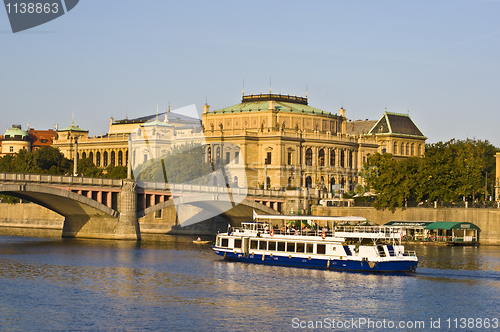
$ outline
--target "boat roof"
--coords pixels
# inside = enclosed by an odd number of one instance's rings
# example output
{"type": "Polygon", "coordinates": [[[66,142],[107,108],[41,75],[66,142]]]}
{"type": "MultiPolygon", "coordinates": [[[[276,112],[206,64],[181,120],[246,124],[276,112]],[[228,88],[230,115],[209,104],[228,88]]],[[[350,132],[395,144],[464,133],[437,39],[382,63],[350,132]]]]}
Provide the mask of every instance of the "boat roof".
{"type": "Polygon", "coordinates": [[[256,215],[255,218],[258,219],[263,219],[286,220],[306,220],[329,221],[351,221],[362,222],[367,221],[365,217],[347,216],[309,216],[287,215],[256,215]]]}
{"type": "Polygon", "coordinates": [[[474,224],[473,223],[465,222],[435,222],[425,227],[425,229],[431,230],[436,229],[452,230],[453,229],[467,229],[480,230],[480,228],[474,224]]]}

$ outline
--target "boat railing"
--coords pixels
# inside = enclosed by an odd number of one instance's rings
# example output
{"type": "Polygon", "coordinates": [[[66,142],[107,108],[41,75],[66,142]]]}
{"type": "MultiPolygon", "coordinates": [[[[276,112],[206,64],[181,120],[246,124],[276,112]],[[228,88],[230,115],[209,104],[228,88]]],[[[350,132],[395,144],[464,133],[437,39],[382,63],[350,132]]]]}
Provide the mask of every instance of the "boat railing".
{"type": "Polygon", "coordinates": [[[416,256],[416,252],[414,251],[408,250],[404,252],[404,256],[416,256]]]}
{"type": "Polygon", "coordinates": [[[268,234],[272,233],[272,235],[316,236],[327,237],[334,237],[335,235],[344,237],[347,236],[366,235],[362,237],[370,237],[372,236],[378,238],[384,237],[385,238],[400,238],[401,230],[400,228],[381,226],[335,226],[335,229],[321,228],[323,229],[311,229],[307,228],[303,229],[297,229],[290,227],[284,227],[280,228],[275,226],[274,228],[264,226],[254,230],[241,227],[231,227],[229,231],[232,233],[268,234]]]}

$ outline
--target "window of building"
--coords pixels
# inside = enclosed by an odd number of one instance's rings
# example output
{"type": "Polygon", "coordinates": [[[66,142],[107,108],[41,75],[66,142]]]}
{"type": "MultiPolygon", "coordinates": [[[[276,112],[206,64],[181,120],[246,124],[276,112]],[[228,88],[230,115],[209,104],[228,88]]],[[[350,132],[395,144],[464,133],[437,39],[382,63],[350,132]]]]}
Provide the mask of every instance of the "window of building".
{"type": "Polygon", "coordinates": [[[345,152],[343,149],[340,153],[340,167],[345,167],[345,152]]]}
{"type": "Polygon", "coordinates": [[[393,147],[393,154],[397,154],[397,142],[394,142],[393,147]]]}
{"type": "Polygon", "coordinates": [[[100,167],[101,163],[101,154],[102,153],[98,152],[96,154],[96,163],[95,163],[97,167],[100,167]]]}
{"type": "Polygon", "coordinates": [[[82,158],[85,159],[87,157],[86,152],[83,152],[82,154],[82,158]]]}
{"type": "Polygon", "coordinates": [[[419,143],[417,152],[418,156],[421,156],[422,154],[422,150],[421,152],[422,145],[420,144],[419,143]]]}
{"type": "Polygon", "coordinates": [[[336,150],[332,149],[330,151],[330,166],[335,166],[335,151],[336,150]]]}
{"type": "Polygon", "coordinates": [[[226,161],[226,164],[229,164],[230,162],[230,152],[226,152],[226,159],[225,157],[226,161]]]}
{"type": "Polygon", "coordinates": [[[238,177],[236,176],[234,176],[234,183],[237,188],[238,186],[238,177]]]}
{"type": "Polygon", "coordinates": [[[324,149],[320,149],[318,153],[318,162],[319,166],[325,166],[325,156],[324,149]]]}
{"type": "Polygon", "coordinates": [[[414,154],[414,143],[412,143],[411,146],[411,156],[415,155],[414,154]]]}
{"type": "Polygon", "coordinates": [[[312,166],[312,150],[313,149],[309,148],[306,150],[305,159],[306,166],[312,166]]]}
{"type": "Polygon", "coordinates": [[[123,153],[124,152],[120,151],[118,153],[118,166],[123,166],[123,153]]]}
{"type": "Polygon", "coordinates": [[[115,151],[112,151],[111,154],[111,165],[114,166],[115,166],[116,156],[115,151]]]}
{"type": "Polygon", "coordinates": [[[267,152],[267,156],[265,160],[265,164],[271,164],[271,162],[272,152],[267,152]]]}
{"type": "Polygon", "coordinates": [[[406,155],[409,155],[409,143],[407,143],[406,146],[406,155]]]}
{"type": "Polygon", "coordinates": [[[288,156],[287,165],[291,165],[292,163],[292,152],[288,152],[288,156]]]}
{"type": "Polygon", "coordinates": [[[106,167],[108,166],[108,153],[106,150],[103,154],[103,166],[106,167]]]}
{"type": "Polygon", "coordinates": [[[14,147],[12,146],[9,147],[9,152],[14,152],[14,147]]]}
{"type": "Polygon", "coordinates": [[[235,164],[239,164],[239,151],[236,151],[235,154],[235,161],[234,159],[235,164]]]}
{"type": "Polygon", "coordinates": [[[401,152],[400,150],[401,155],[404,155],[404,150],[405,152],[404,147],[404,143],[401,143],[401,152]]]}

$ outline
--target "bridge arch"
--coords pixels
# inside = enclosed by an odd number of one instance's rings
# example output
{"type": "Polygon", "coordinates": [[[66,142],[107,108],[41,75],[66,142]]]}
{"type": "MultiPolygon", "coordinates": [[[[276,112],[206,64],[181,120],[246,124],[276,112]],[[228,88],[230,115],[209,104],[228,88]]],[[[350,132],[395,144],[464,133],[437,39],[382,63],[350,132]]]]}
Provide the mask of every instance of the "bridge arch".
{"type": "Polygon", "coordinates": [[[62,237],[78,237],[108,239],[137,239],[137,235],[120,233],[121,227],[119,222],[120,214],[119,212],[90,198],[78,194],[68,190],[28,183],[4,183],[0,185],[0,193],[9,195],[30,201],[36,204],[40,205],[65,217],[62,233],[62,237]]]}
{"type": "Polygon", "coordinates": [[[217,214],[223,215],[230,221],[232,225],[239,225],[241,222],[248,221],[253,212],[256,211],[266,214],[280,214],[279,212],[265,205],[246,198],[242,200],[239,204],[235,205],[231,202],[229,196],[205,195],[196,195],[198,196],[179,197],[172,200],[165,201],[138,212],[137,215],[140,218],[166,208],[172,207],[176,207],[184,205],[192,205],[203,209],[210,210],[217,214]]]}

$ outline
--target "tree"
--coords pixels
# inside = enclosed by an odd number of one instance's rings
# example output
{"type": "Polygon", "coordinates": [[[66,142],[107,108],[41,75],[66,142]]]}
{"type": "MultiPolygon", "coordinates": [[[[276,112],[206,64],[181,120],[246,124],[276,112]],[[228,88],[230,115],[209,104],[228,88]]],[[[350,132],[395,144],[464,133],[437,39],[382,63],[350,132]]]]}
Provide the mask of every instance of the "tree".
{"type": "Polygon", "coordinates": [[[119,166],[109,165],[106,169],[106,177],[108,178],[121,179],[127,178],[127,175],[128,171],[126,166],[119,166]]]}
{"type": "Polygon", "coordinates": [[[79,174],[83,174],[83,176],[92,177],[100,177],[104,176],[102,170],[95,166],[92,159],[87,157],[88,158],[83,158],[78,160],[77,167],[77,173],[79,174]]]}
{"type": "Polygon", "coordinates": [[[364,165],[364,170],[361,174],[368,186],[379,194],[374,202],[374,206],[381,209],[388,208],[392,210],[398,207],[404,208],[407,201],[413,201],[420,202],[424,200],[447,202],[451,202],[466,198],[475,199],[480,199],[488,192],[485,183],[486,172],[491,175],[489,184],[493,186],[495,177],[495,153],[499,150],[487,141],[473,140],[457,141],[453,139],[447,142],[438,142],[427,147],[425,158],[413,157],[394,161],[391,154],[376,154],[370,157],[364,165]]]}

